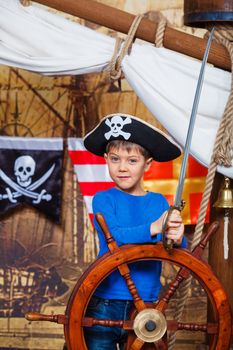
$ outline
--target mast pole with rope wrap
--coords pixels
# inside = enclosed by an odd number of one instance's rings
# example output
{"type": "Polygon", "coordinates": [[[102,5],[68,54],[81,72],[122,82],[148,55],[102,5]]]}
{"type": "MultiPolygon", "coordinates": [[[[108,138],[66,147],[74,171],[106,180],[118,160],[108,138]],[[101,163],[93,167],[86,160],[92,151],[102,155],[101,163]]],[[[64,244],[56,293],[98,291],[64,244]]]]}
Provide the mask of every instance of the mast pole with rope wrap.
{"type": "Polygon", "coordinates": [[[174,244],[173,240],[166,238],[166,234],[167,224],[170,216],[173,210],[176,209],[180,211],[184,208],[185,203],[182,199],[182,195],[188,160],[192,138],[198,107],[202,89],[204,79],[204,75],[205,69],[214,32],[214,27],[211,31],[207,44],[204,55],[199,75],[192,108],[185,145],[184,149],[184,153],[182,161],[179,179],[175,198],[174,205],[170,206],[169,210],[162,228],[163,244],[166,250],[171,250],[174,244]]]}

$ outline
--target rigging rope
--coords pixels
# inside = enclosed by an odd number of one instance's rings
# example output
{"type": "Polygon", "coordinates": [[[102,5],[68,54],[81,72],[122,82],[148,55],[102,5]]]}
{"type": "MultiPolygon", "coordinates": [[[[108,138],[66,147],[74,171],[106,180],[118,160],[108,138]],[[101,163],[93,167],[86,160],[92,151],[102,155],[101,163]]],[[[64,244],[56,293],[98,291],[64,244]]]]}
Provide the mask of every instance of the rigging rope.
{"type": "Polygon", "coordinates": [[[112,80],[119,80],[122,76],[121,64],[126,54],[129,54],[135,37],[136,32],[141,21],[143,17],[143,15],[137,15],[134,19],[131,25],[126,38],[122,47],[122,39],[117,38],[116,41],[113,55],[111,60],[108,66],[107,70],[109,70],[110,78],[112,80]]]}
{"type": "Polygon", "coordinates": [[[30,6],[31,5],[31,1],[29,0],[20,0],[20,3],[24,6],[30,6]]]}
{"type": "Polygon", "coordinates": [[[155,37],[155,45],[158,49],[159,48],[163,47],[163,43],[165,31],[166,29],[167,21],[165,17],[160,14],[160,18],[158,24],[155,37]]]}

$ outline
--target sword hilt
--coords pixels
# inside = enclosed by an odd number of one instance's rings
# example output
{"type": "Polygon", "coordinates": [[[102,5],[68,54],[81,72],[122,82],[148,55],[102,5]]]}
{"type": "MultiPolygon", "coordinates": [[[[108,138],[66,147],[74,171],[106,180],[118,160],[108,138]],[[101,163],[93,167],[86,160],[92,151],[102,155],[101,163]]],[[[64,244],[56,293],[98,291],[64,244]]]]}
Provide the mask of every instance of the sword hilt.
{"type": "Polygon", "coordinates": [[[167,224],[170,218],[171,214],[173,210],[179,210],[180,212],[184,209],[185,203],[184,199],[183,201],[182,199],[180,205],[174,205],[169,207],[168,213],[165,220],[163,224],[162,231],[162,239],[164,248],[168,251],[170,251],[173,249],[174,241],[171,239],[167,239],[166,236],[167,224]]]}

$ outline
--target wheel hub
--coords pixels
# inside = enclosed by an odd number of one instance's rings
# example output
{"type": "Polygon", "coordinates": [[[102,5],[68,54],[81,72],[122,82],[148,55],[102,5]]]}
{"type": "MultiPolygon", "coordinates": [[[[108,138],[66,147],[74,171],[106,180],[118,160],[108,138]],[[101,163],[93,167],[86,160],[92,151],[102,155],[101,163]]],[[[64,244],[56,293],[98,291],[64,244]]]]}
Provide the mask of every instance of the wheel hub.
{"type": "Polygon", "coordinates": [[[158,311],[159,310],[152,309],[148,308],[150,309],[145,309],[137,314],[134,321],[134,328],[133,326],[134,331],[138,338],[139,338],[145,342],[151,343],[157,341],[161,339],[165,333],[167,329],[167,325],[165,317],[162,312],[158,311]]]}

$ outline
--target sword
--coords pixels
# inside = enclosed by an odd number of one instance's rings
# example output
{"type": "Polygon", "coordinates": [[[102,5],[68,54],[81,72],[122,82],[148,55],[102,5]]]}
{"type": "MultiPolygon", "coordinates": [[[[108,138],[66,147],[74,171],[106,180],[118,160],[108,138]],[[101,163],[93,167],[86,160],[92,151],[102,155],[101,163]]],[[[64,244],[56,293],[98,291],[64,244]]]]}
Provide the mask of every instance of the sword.
{"type": "Polygon", "coordinates": [[[180,212],[183,208],[185,203],[182,199],[182,195],[184,184],[185,177],[190,149],[191,142],[197,113],[200,97],[204,79],[204,74],[207,61],[212,40],[215,27],[213,28],[208,39],[199,75],[196,89],[193,103],[187,135],[185,144],[184,153],[182,161],[179,179],[175,198],[174,205],[170,207],[170,208],[162,229],[163,239],[163,244],[165,249],[169,250],[173,248],[173,241],[166,238],[165,232],[167,227],[167,223],[171,213],[174,209],[178,209],[180,212]]]}

